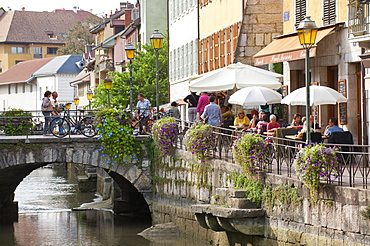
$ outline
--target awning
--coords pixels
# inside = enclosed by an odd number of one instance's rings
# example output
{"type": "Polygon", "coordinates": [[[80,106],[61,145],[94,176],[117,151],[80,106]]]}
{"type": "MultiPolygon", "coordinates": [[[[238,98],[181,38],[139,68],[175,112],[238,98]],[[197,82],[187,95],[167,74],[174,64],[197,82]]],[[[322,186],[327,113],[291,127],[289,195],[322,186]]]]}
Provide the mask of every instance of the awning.
{"type": "MultiPolygon", "coordinates": [[[[287,36],[281,37],[276,39],[260,51],[254,56],[254,65],[257,66],[268,64],[294,60],[304,59],[306,55],[305,51],[300,44],[296,33],[287,36]]],[[[316,39],[316,44],[320,42],[323,38],[331,33],[336,27],[332,27],[324,29],[318,31],[316,39]]],[[[316,47],[312,47],[310,50],[310,57],[316,56],[316,47]]]]}

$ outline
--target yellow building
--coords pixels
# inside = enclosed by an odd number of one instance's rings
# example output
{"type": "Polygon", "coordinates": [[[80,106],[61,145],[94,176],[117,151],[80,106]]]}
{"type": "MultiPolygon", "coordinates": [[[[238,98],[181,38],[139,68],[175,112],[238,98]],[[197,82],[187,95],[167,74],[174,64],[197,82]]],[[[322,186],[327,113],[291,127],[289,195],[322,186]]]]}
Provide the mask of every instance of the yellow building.
{"type": "Polygon", "coordinates": [[[199,74],[205,73],[228,65],[237,62],[241,62],[245,64],[252,65],[253,59],[253,55],[266,45],[271,42],[273,36],[282,34],[282,25],[281,20],[282,8],[280,0],[264,1],[247,1],[233,0],[227,1],[217,0],[213,1],[203,0],[199,2],[199,74]]]}
{"type": "MultiPolygon", "coordinates": [[[[317,120],[324,130],[330,116],[338,119],[340,127],[351,132],[356,143],[366,144],[368,140],[368,126],[362,122],[368,121],[366,92],[361,57],[365,50],[360,49],[361,42],[354,42],[350,23],[354,22],[355,16],[361,15],[361,10],[369,10],[369,4],[366,0],[362,2],[355,0],[349,5],[347,1],[321,0],[283,0],[283,14],[282,18],[284,34],[275,38],[272,42],[254,56],[254,62],[256,66],[282,62],[284,69],[284,91],[288,93],[305,86],[305,51],[300,44],[297,35],[296,29],[305,16],[310,16],[319,29],[317,34],[316,43],[310,50],[310,83],[327,86],[339,91],[348,98],[348,102],[340,105],[324,105],[317,107],[317,120]]],[[[290,122],[294,113],[306,114],[305,106],[287,106],[286,122],[290,122]]]]}
{"type": "Polygon", "coordinates": [[[80,10],[56,10],[52,12],[13,11],[6,12],[3,8],[0,8],[0,74],[19,62],[29,60],[56,56],[58,49],[63,48],[69,30],[79,21],[83,22],[88,17],[93,15],[89,12],[80,10]]]}

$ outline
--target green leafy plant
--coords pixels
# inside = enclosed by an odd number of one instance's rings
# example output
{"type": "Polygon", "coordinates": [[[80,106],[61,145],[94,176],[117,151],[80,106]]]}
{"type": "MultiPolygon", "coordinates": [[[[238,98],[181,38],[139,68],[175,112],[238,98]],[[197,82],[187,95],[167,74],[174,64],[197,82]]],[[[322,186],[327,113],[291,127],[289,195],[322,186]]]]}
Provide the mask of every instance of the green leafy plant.
{"type": "Polygon", "coordinates": [[[216,137],[211,125],[205,124],[197,124],[199,125],[194,125],[186,132],[185,139],[185,143],[187,150],[197,157],[196,158],[202,162],[205,162],[206,157],[211,156],[213,150],[216,146],[216,137]]]}
{"type": "Polygon", "coordinates": [[[235,140],[232,149],[233,155],[236,163],[240,165],[245,172],[249,175],[253,174],[257,171],[265,170],[272,159],[270,158],[272,150],[269,146],[268,142],[263,139],[260,135],[256,134],[244,134],[242,137],[235,140]]]}
{"type": "Polygon", "coordinates": [[[133,128],[131,127],[132,121],[132,113],[129,111],[123,111],[116,109],[103,109],[96,114],[98,118],[97,124],[98,138],[102,140],[102,148],[100,149],[103,157],[107,155],[112,159],[107,161],[107,164],[113,165],[118,164],[127,164],[133,160],[138,160],[137,154],[140,153],[140,149],[135,145],[133,133],[133,128]]]}
{"type": "Polygon", "coordinates": [[[340,159],[335,155],[339,148],[333,147],[327,147],[322,144],[308,144],[302,149],[298,152],[296,157],[294,161],[295,168],[299,178],[310,190],[310,194],[313,199],[318,190],[320,184],[320,180],[325,180],[331,183],[333,183],[338,177],[340,169],[340,159]]]}
{"type": "Polygon", "coordinates": [[[367,219],[370,219],[370,206],[366,206],[364,209],[360,210],[360,212],[361,216],[362,216],[367,219]]]}
{"type": "Polygon", "coordinates": [[[172,117],[164,117],[159,120],[154,124],[152,128],[153,134],[153,140],[154,140],[159,151],[162,155],[168,155],[171,151],[175,149],[177,137],[178,135],[178,126],[176,122],[176,119],[172,117]]]}
{"type": "MultiPolygon", "coordinates": [[[[137,44],[141,47],[136,50],[134,59],[132,63],[132,72],[133,84],[132,88],[134,99],[137,97],[138,93],[143,93],[146,99],[150,101],[153,107],[156,107],[156,51],[152,48],[151,44],[137,44]]],[[[125,72],[109,72],[109,75],[112,81],[112,88],[110,91],[110,97],[111,103],[114,107],[121,105],[125,107],[129,104],[130,98],[122,95],[130,95],[130,73],[125,72]]],[[[168,97],[168,37],[164,34],[163,48],[158,51],[158,67],[159,105],[167,103],[168,97]]],[[[92,102],[92,107],[100,107],[106,105],[108,95],[102,80],[94,90],[94,99],[92,102]]],[[[129,66],[123,66],[128,70],[129,66]]],[[[136,105],[135,99],[133,107],[136,105]]]]}
{"type": "Polygon", "coordinates": [[[29,112],[24,111],[21,109],[11,109],[7,111],[6,111],[1,114],[0,115],[1,119],[0,120],[0,129],[2,129],[6,135],[10,136],[31,134],[32,128],[32,114],[29,112]]]}
{"type": "Polygon", "coordinates": [[[232,180],[234,184],[233,188],[240,189],[245,189],[246,191],[245,197],[250,199],[256,206],[260,208],[262,203],[263,199],[264,190],[266,186],[262,182],[258,182],[250,180],[247,175],[243,174],[238,175],[235,171],[228,176],[228,179],[232,180]]]}
{"type": "Polygon", "coordinates": [[[268,187],[267,186],[263,195],[263,200],[267,207],[272,210],[274,206],[288,205],[293,207],[297,207],[302,204],[303,198],[298,195],[297,190],[296,188],[292,187],[289,185],[280,185],[274,188],[268,187]]]}

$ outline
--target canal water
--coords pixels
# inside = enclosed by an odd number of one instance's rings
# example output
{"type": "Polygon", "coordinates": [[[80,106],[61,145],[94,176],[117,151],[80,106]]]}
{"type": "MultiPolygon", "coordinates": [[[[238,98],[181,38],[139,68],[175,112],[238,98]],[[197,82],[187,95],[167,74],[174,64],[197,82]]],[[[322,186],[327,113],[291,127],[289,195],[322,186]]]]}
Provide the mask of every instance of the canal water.
{"type": "Polygon", "coordinates": [[[113,246],[117,245],[132,246],[179,246],[204,246],[209,244],[202,242],[190,241],[184,238],[163,238],[152,242],[136,234],[151,226],[150,220],[144,218],[131,216],[115,215],[110,211],[104,210],[72,211],[72,208],[79,207],[85,203],[90,203],[100,198],[92,193],[82,193],[78,192],[77,183],[73,175],[68,174],[64,166],[51,166],[44,168],[40,168],[34,171],[23,180],[17,188],[15,194],[15,200],[18,201],[19,209],[19,217],[17,222],[5,224],[0,224],[0,246],[80,246],[113,246]]]}

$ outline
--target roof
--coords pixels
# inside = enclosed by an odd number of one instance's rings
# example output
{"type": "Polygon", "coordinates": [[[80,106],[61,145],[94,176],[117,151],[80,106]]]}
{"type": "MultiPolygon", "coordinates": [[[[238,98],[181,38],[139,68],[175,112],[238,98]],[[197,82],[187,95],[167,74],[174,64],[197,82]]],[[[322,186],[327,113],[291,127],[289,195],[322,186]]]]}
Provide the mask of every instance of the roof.
{"type": "Polygon", "coordinates": [[[84,19],[89,16],[94,16],[90,12],[81,10],[75,12],[71,10],[55,10],[55,12],[44,12],[22,11],[9,11],[4,13],[0,18],[0,42],[5,42],[12,43],[10,42],[23,43],[53,43],[57,44],[64,43],[65,39],[62,34],[67,34],[69,29],[70,29],[79,21],[83,22],[84,19]],[[48,38],[51,33],[54,38],[48,38]]]}
{"type": "Polygon", "coordinates": [[[132,32],[139,23],[140,25],[141,20],[139,17],[132,22],[123,30],[116,34],[109,37],[95,47],[94,46],[93,50],[97,49],[101,47],[113,46],[114,44],[114,39],[119,36],[127,35],[127,33],[132,32]],[[113,40],[113,44],[112,42],[113,40]]]}
{"type": "Polygon", "coordinates": [[[1,74],[0,75],[0,84],[5,84],[21,82],[25,82],[30,78],[32,74],[43,66],[54,58],[55,57],[50,57],[48,58],[38,59],[26,61],[21,62],[12,67],[8,70],[1,74]]]}
{"type": "Polygon", "coordinates": [[[51,75],[63,73],[66,74],[72,74],[74,73],[79,74],[82,69],[77,66],[76,63],[82,60],[82,55],[63,55],[65,56],[60,56],[56,57],[44,66],[32,74],[34,78],[35,77],[49,76],[51,75]]]}
{"type": "Polygon", "coordinates": [[[91,71],[88,71],[84,69],[85,70],[83,70],[73,79],[74,80],[69,83],[71,84],[77,84],[81,82],[89,82],[90,80],[91,71]]]}

